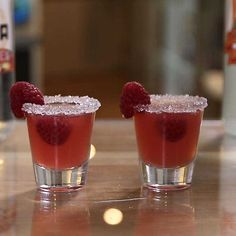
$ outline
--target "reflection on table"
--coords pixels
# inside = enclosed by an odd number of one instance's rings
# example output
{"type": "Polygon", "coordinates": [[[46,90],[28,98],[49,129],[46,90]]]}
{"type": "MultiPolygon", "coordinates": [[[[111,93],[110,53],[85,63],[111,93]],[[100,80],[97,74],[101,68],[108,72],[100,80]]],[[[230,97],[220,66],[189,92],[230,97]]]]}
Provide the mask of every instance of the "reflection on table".
{"type": "Polygon", "coordinates": [[[157,193],[151,192],[141,186],[139,175],[138,156],[137,152],[133,125],[132,121],[108,120],[98,120],[95,124],[92,142],[96,149],[96,155],[90,160],[88,180],[85,188],[77,192],[66,194],[61,193],[55,194],[43,193],[36,190],[25,122],[17,122],[14,131],[9,138],[0,144],[0,235],[94,235],[99,236],[112,235],[116,236],[143,235],[187,235],[191,236],[232,235],[236,235],[236,209],[235,205],[236,193],[235,181],[236,177],[236,138],[224,135],[223,123],[219,121],[205,121],[202,127],[199,146],[199,150],[191,188],[183,191],[157,193]]]}

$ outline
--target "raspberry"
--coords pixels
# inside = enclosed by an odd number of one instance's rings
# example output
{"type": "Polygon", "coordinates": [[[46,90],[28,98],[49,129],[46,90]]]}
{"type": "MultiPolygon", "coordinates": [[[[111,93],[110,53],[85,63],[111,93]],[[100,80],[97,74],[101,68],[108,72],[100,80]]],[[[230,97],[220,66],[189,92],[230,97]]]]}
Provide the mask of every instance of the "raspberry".
{"type": "Polygon", "coordinates": [[[22,118],[24,117],[24,113],[22,110],[22,105],[25,103],[33,103],[37,104],[42,105],[44,104],[44,100],[43,95],[39,89],[32,84],[27,82],[22,82],[24,81],[20,82],[17,82],[11,87],[9,95],[10,97],[10,105],[12,110],[14,114],[17,118],[22,118]]]}
{"type": "Polygon", "coordinates": [[[170,142],[174,142],[178,141],[184,137],[187,129],[187,122],[183,119],[175,115],[173,116],[170,114],[164,114],[159,124],[159,129],[162,136],[166,140],[170,142]]]}
{"type": "Polygon", "coordinates": [[[140,83],[133,81],[134,82],[129,82],[124,85],[120,99],[120,108],[121,112],[125,118],[131,118],[134,114],[135,110],[135,106],[140,105],[146,105],[150,104],[150,97],[146,90],[144,88],[140,83]]]}
{"type": "Polygon", "coordinates": [[[55,117],[50,116],[46,116],[39,119],[36,125],[36,128],[41,138],[47,143],[51,145],[60,145],[66,142],[67,139],[71,131],[71,127],[67,120],[66,119],[62,117],[58,117],[54,116],[55,117]]]}

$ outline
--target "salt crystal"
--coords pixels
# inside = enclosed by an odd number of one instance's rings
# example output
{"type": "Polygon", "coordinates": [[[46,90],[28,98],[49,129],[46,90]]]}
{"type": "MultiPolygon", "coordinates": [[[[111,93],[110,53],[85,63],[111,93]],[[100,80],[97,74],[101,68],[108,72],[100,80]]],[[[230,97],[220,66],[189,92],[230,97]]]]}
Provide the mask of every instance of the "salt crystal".
{"type": "Polygon", "coordinates": [[[34,104],[30,103],[25,103],[22,108],[22,110],[29,114],[44,115],[78,115],[95,112],[101,106],[100,102],[96,99],[86,96],[65,96],[57,95],[55,96],[44,96],[44,98],[45,104],[43,105],[34,104]]]}
{"type": "Polygon", "coordinates": [[[158,113],[165,112],[172,113],[195,112],[199,110],[203,111],[207,106],[207,99],[203,97],[186,95],[150,95],[151,103],[150,105],[143,106],[138,106],[135,108],[139,111],[145,111],[153,113],[158,113]]]}

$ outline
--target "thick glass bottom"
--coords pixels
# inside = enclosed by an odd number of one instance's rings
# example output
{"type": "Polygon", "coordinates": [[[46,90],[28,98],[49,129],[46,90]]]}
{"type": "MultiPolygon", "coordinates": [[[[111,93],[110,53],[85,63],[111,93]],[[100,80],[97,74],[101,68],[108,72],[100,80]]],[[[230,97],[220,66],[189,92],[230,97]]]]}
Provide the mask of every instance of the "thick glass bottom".
{"type": "Polygon", "coordinates": [[[68,169],[62,170],[49,169],[41,166],[35,163],[33,164],[34,166],[34,170],[36,183],[38,188],[43,191],[65,192],[75,191],[79,189],[85,185],[87,173],[87,169],[88,163],[86,162],[81,166],[68,169]]]}
{"type": "Polygon", "coordinates": [[[159,168],[149,165],[145,164],[144,162],[140,161],[140,165],[142,173],[143,185],[151,190],[159,192],[160,191],[180,190],[188,188],[191,186],[193,172],[194,166],[194,162],[182,167],[172,168],[159,168]]]}

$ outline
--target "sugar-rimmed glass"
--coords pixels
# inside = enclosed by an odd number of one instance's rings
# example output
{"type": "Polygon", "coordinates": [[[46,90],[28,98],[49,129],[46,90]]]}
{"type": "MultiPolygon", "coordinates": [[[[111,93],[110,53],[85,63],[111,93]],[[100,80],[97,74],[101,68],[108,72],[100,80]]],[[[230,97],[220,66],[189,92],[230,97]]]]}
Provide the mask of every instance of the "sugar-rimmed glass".
{"type": "Polygon", "coordinates": [[[32,157],[36,183],[39,189],[47,191],[69,191],[76,190],[83,186],[86,180],[92,130],[96,112],[100,106],[99,100],[86,96],[82,97],[74,96],[44,96],[45,105],[40,105],[27,103],[22,106],[26,116],[32,157]]]}
{"type": "Polygon", "coordinates": [[[207,105],[207,100],[203,97],[184,95],[161,95],[151,95],[151,104],[147,106],[141,106],[137,107],[138,112],[134,116],[136,134],[143,184],[154,191],[183,189],[187,188],[191,185],[194,166],[201,123],[204,110],[207,105]]]}

